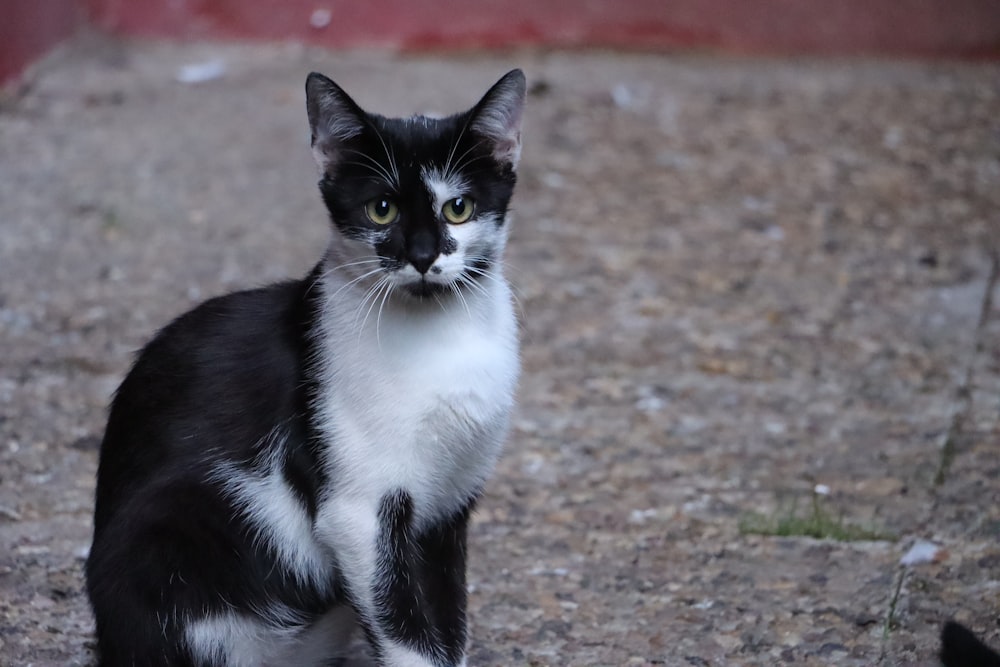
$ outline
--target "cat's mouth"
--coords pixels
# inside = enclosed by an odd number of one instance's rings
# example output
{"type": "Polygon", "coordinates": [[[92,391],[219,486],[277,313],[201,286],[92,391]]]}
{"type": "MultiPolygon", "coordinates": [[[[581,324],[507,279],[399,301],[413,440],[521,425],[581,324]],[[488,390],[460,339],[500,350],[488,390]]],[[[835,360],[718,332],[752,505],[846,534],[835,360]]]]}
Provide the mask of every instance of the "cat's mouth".
{"type": "Polygon", "coordinates": [[[403,288],[411,295],[420,299],[436,296],[448,291],[448,287],[446,284],[427,281],[425,277],[419,280],[406,284],[403,288]]]}

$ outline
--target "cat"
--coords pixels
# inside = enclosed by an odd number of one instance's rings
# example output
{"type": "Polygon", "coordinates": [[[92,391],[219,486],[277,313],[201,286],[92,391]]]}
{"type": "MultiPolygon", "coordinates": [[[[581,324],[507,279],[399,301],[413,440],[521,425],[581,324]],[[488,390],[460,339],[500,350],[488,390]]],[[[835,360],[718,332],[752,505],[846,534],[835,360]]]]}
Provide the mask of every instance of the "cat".
{"type": "Polygon", "coordinates": [[[100,450],[92,546],[86,565],[87,591],[94,611],[101,666],[334,665],[347,658],[352,632],[360,628],[378,665],[412,667],[466,665],[466,547],[468,518],[494,466],[505,438],[519,372],[517,323],[502,265],[508,230],[507,218],[520,152],[526,78],[519,69],[502,77],[471,110],[444,118],[389,118],[364,111],[333,81],[315,72],[306,79],[306,103],[320,190],[332,223],[332,237],[320,261],[305,278],[210,299],[167,325],[142,349],[113,398],[100,450]]]}

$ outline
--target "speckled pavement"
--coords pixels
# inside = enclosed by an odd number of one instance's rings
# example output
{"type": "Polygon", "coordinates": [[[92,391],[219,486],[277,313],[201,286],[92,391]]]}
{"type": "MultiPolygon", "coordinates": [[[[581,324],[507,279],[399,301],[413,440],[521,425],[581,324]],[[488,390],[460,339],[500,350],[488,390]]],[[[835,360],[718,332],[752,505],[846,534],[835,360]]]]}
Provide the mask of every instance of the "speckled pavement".
{"type": "Polygon", "coordinates": [[[532,84],[509,262],[523,323],[523,379],[508,449],[475,519],[471,539],[471,665],[933,665],[940,624],[955,617],[1000,646],[1000,64],[749,60],[576,52],[436,57],[370,53],[332,54],[289,46],[117,44],[88,38],[42,64],[25,90],[0,103],[0,665],[91,665],[91,620],[82,587],[96,459],[106,403],[137,347],[171,317],[210,295],[305,273],[321,253],[328,232],[310,158],[302,86],[311,68],[330,74],[366,107],[394,114],[464,109],[511,66],[523,66],[532,84]],[[817,510],[837,525],[865,529],[868,539],[748,534],[748,524],[817,510]],[[180,66],[208,61],[225,65],[222,78],[190,86],[174,80],[180,66]],[[938,547],[926,562],[900,563],[918,540],[938,547]]]}

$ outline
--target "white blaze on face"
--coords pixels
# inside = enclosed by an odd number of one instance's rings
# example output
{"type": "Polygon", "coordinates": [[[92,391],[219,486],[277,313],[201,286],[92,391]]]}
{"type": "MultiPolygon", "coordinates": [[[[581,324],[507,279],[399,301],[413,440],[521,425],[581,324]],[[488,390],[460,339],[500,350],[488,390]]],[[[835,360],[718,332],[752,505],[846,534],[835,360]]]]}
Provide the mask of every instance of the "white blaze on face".
{"type": "Polygon", "coordinates": [[[435,212],[439,215],[446,201],[454,198],[467,195],[468,184],[464,177],[457,173],[447,174],[435,167],[423,167],[421,171],[421,177],[430,195],[435,212]]]}
{"type": "MultiPolygon", "coordinates": [[[[446,283],[456,279],[464,270],[469,249],[475,247],[480,226],[474,219],[459,225],[448,224],[447,233],[455,241],[457,248],[450,254],[443,254],[438,257],[433,266],[435,270],[440,268],[439,278],[446,283]]],[[[446,202],[454,198],[468,196],[468,183],[460,174],[448,174],[435,167],[424,167],[421,171],[421,177],[430,196],[434,213],[441,219],[442,210],[446,202]]]]}

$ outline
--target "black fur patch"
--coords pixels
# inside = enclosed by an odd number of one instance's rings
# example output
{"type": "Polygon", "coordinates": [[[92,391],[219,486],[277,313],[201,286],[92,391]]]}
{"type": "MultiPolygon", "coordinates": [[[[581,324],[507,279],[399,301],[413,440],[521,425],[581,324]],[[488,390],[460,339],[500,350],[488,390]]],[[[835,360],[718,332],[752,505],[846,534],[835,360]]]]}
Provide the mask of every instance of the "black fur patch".
{"type": "Polygon", "coordinates": [[[379,516],[383,531],[379,541],[378,565],[384,576],[376,596],[379,624],[390,631],[391,638],[427,655],[446,660],[443,664],[455,664],[463,654],[466,638],[466,585],[465,572],[467,523],[473,502],[459,512],[418,535],[414,533],[412,523],[413,509],[411,496],[400,490],[383,498],[379,516]]]}
{"type": "Polygon", "coordinates": [[[466,609],[467,597],[466,577],[467,531],[468,522],[474,503],[474,500],[453,516],[431,527],[425,534],[418,536],[417,541],[423,567],[421,572],[423,590],[433,592],[426,601],[426,607],[436,631],[437,641],[451,664],[458,661],[463,656],[467,635],[466,609]]]}
{"type": "Polygon", "coordinates": [[[425,613],[419,587],[420,556],[412,529],[412,499],[406,492],[398,491],[383,498],[379,513],[380,534],[378,543],[377,566],[381,576],[376,591],[375,600],[378,625],[390,632],[391,638],[426,654],[433,655],[434,638],[431,624],[425,613]]]}
{"type": "Polygon", "coordinates": [[[315,512],[318,488],[325,483],[322,465],[318,465],[314,430],[305,412],[311,382],[301,360],[310,358],[308,332],[314,306],[307,297],[307,280],[215,298],[183,316],[161,331],[142,353],[115,396],[101,450],[96,500],[94,541],[86,567],[88,590],[96,615],[98,640],[105,665],[146,664],[140,656],[161,656],[166,649],[172,664],[185,664],[177,619],[231,609],[262,609],[274,603],[285,604],[307,616],[320,614],[338,602],[335,595],[305,588],[286,575],[241,520],[222,489],[210,479],[213,461],[226,460],[252,465],[255,444],[266,440],[276,424],[287,428],[285,475],[309,511],[315,512]]]}

